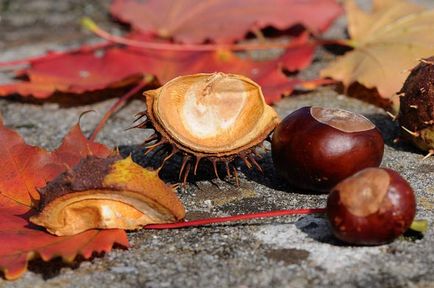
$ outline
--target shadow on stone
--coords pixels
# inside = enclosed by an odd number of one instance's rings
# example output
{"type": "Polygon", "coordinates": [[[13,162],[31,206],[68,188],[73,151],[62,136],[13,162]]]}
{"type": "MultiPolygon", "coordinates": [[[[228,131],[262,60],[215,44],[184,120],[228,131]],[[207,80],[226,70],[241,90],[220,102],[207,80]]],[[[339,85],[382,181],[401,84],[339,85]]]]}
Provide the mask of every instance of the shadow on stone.
{"type": "Polygon", "coordinates": [[[39,258],[34,260],[30,261],[28,266],[28,270],[41,275],[45,281],[60,275],[62,268],[68,268],[74,270],[78,269],[80,267],[81,263],[87,261],[91,261],[95,258],[104,256],[104,253],[99,254],[95,252],[90,259],[85,259],[81,256],[77,256],[75,260],[69,263],[63,261],[61,257],[55,258],[47,262],[39,258]]]}
{"type": "Polygon", "coordinates": [[[375,124],[380,131],[383,137],[385,144],[397,150],[415,153],[419,153],[421,152],[417,149],[406,140],[401,138],[399,124],[395,121],[394,121],[388,116],[384,114],[368,114],[364,115],[375,124]],[[397,142],[396,139],[400,139],[397,142]]]}
{"type": "MultiPolygon", "coordinates": [[[[139,145],[137,146],[120,146],[119,151],[123,157],[130,155],[136,163],[146,168],[157,169],[161,166],[163,160],[170,152],[170,147],[165,147],[159,150],[151,152],[145,155],[146,148],[139,145]]],[[[159,174],[162,180],[168,183],[180,183],[179,174],[182,163],[182,155],[176,154],[163,165],[159,174]]],[[[196,175],[193,175],[193,169],[191,169],[187,182],[194,185],[198,181],[210,181],[211,183],[218,178],[215,177],[213,167],[210,161],[202,160],[199,164],[196,175]]],[[[221,165],[218,165],[218,172],[221,177],[226,173],[221,165]]],[[[223,178],[227,180],[229,179],[223,178]]]]}
{"type": "Polygon", "coordinates": [[[86,261],[82,257],[78,258],[71,263],[66,263],[59,257],[58,257],[50,261],[46,262],[40,259],[33,260],[29,262],[28,270],[41,275],[44,280],[50,279],[58,276],[63,268],[69,268],[73,270],[77,269],[80,266],[81,262],[86,261]]]}
{"type": "Polygon", "coordinates": [[[278,174],[274,167],[273,160],[272,162],[271,152],[266,152],[268,153],[262,154],[263,158],[256,161],[262,167],[263,173],[255,169],[249,169],[245,166],[241,166],[241,170],[248,180],[253,181],[274,190],[284,191],[288,193],[293,193],[307,195],[324,195],[324,192],[318,192],[309,190],[305,190],[295,187],[290,184],[283,178],[278,174]]]}
{"type": "Polygon", "coordinates": [[[411,242],[416,242],[414,241],[420,240],[424,238],[424,234],[421,232],[410,229],[408,229],[402,236],[404,240],[411,242]]]}
{"type": "MultiPolygon", "coordinates": [[[[59,105],[59,107],[65,108],[69,108],[93,104],[110,99],[117,98],[121,95],[128,93],[135,85],[128,85],[123,87],[117,88],[112,88],[94,91],[89,91],[85,93],[73,93],[53,92],[52,96],[48,98],[43,98],[41,99],[29,96],[30,97],[24,97],[18,94],[12,94],[6,98],[11,101],[17,102],[28,103],[39,105],[42,105],[46,103],[55,103],[59,105]]],[[[141,93],[137,93],[127,101],[130,101],[134,99],[143,100],[141,93]]],[[[156,85],[150,85],[150,88],[152,88],[156,85]]]]}
{"type": "Polygon", "coordinates": [[[311,215],[306,215],[301,218],[295,222],[295,226],[302,232],[306,234],[310,238],[321,243],[325,243],[336,246],[346,246],[346,244],[341,241],[333,236],[329,223],[325,216],[311,215]]]}

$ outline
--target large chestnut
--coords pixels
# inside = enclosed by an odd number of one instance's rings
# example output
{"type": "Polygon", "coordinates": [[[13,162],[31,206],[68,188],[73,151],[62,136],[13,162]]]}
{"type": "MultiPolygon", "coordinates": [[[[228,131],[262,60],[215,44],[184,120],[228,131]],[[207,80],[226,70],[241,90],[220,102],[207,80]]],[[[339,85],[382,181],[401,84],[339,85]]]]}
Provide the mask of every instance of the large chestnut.
{"type": "Polygon", "coordinates": [[[374,168],[367,168],[344,180],[334,187],[328,196],[327,205],[327,214],[334,234],[337,238],[349,243],[359,245],[378,245],[390,242],[405,232],[410,226],[414,218],[415,214],[416,205],[414,193],[410,185],[396,172],[390,169],[374,168]]]}
{"type": "Polygon", "coordinates": [[[363,116],[346,110],[316,107],[303,107],[290,114],[277,126],[272,139],[272,154],[273,162],[278,173],[294,186],[304,189],[323,192],[327,192],[340,181],[365,168],[372,167],[377,167],[381,164],[384,148],[384,142],[380,133],[373,123],[363,116]]]}

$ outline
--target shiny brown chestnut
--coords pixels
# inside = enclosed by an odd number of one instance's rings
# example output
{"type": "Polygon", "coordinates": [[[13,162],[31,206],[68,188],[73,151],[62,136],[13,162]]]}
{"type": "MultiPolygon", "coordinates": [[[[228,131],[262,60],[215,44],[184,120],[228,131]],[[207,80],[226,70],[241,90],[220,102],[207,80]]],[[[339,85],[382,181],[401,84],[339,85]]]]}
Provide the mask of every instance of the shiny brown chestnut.
{"type": "Polygon", "coordinates": [[[384,142],[380,133],[373,123],[363,116],[346,110],[316,107],[303,107],[290,114],[277,126],[272,139],[272,156],[274,165],[279,174],[287,180],[294,186],[304,189],[322,192],[327,192],[340,181],[365,168],[372,167],[378,167],[381,163],[384,150],[384,142]]]}
{"type": "Polygon", "coordinates": [[[327,205],[327,215],[332,227],[333,234],[339,239],[348,243],[359,245],[379,245],[391,242],[406,231],[410,226],[414,218],[415,214],[416,205],[414,193],[410,185],[396,172],[390,169],[374,168],[367,168],[344,180],[334,187],[328,196],[327,205]]]}

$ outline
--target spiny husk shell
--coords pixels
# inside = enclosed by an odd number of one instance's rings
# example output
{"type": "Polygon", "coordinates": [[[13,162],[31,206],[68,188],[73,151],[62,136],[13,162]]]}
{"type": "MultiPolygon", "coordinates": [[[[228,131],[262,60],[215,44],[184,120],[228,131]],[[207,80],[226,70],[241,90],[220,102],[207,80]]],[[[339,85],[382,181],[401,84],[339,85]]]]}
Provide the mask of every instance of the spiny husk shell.
{"type": "Polygon", "coordinates": [[[148,109],[147,115],[151,120],[155,129],[166,139],[177,146],[180,150],[200,155],[220,157],[234,155],[259,144],[271,133],[279,121],[277,113],[269,106],[265,102],[260,86],[248,78],[239,75],[218,73],[208,74],[199,74],[177,77],[158,89],[144,92],[148,109]]]}
{"type": "Polygon", "coordinates": [[[400,104],[400,112],[398,116],[400,124],[403,128],[403,135],[410,139],[416,146],[425,151],[434,151],[434,57],[422,60],[420,64],[414,68],[405,82],[401,91],[400,104]]]}
{"type": "Polygon", "coordinates": [[[41,190],[41,199],[39,205],[39,214],[30,218],[31,222],[45,227],[50,233],[61,236],[77,234],[86,230],[95,228],[104,229],[118,228],[131,230],[136,229],[148,224],[159,223],[172,223],[184,218],[185,212],[184,207],[172,189],[158,178],[157,172],[145,169],[134,163],[130,157],[123,159],[117,155],[106,159],[91,157],[84,159],[72,170],[62,174],[41,190]]]}

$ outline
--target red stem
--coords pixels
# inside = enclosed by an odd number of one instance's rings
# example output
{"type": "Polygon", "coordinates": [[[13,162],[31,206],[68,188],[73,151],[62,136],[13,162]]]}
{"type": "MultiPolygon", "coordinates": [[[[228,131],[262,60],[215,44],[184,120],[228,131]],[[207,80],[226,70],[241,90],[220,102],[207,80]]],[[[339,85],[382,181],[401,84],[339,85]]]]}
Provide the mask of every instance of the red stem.
{"type": "Polygon", "coordinates": [[[173,229],[189,227],[200,226],[218,223],[226,222],[230,222],[251,219],[265,218],[282,216],[289,215],[317,214],[321,214],[326,212],[326,208],[309,208],[305,209],[299,209],[283,210],[263,212],[254,213],[223,217],[193,220],[191,221],[174,223],[158,224],[151,224],[144,227],[144,228],[149,229],[173,229]]]}
{"type": "MultiPolygon", "coordinates": [[[[113,35],[105,31],[92,22],[90,25],[85,25],[88,29],[100,37],[111,42],[100,43],[89,45],[84,45],[76,49],[62,52],[51,52],[48,54],[22,59],[3,62],[0,62],[0,67],[11,67],[21,65],[27,65],[42,60],[52,59],[63,55],[66,53],[71,53],[86,50],[94,50],[107,47],[113,44],[112,42],[134,47],[158,50],[187,51],[215,51],[219,49],[226,49],[235,51],[250,50],[265,50],[275,48],[285,48],[293,46],[293,43],[279,43],[245,44],[228,44],[224,45],[220,44],[205,44],[201,45],[189,44],[183,44],[163,43],[149,42],[133,40],[113,35]]],[[[333,44],[347,46],[353,46],[350,40],[344,39],[332,39],[328,40],[324,39],[316,39],[316,43],[320,45],[328,45],[333,44]]]]}
{"type": "Polygon", "coordinates": [[[85,26],[91,31],[103,39],[116,43],[138,48],[157,50],[184,51],[214,51],[222,49],[235,51],[256,50],[266,50],[274,48],[285,48],[293,46],[295,45],[291,42],[287,43],[283,43],[241,44],[238,43],[234,44],[188,44],[164,43],[141,41],[129,39],[119,36],[113,35],[102,29],[89,19],[87,18],[85,26]]]}
{"type": "Polygon", "coordinates": [[[138,85],[134,87],[124,95],[116,101],[104,115],[92,133],[89,139],[90,141],[94,141],[99,132],[101,131],[107,121],[113,113],[114,113],[133,96],[142,90],[150,81],[142,80],[138,85]]]}

